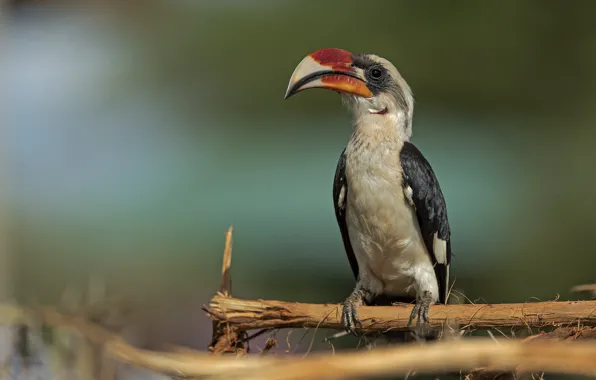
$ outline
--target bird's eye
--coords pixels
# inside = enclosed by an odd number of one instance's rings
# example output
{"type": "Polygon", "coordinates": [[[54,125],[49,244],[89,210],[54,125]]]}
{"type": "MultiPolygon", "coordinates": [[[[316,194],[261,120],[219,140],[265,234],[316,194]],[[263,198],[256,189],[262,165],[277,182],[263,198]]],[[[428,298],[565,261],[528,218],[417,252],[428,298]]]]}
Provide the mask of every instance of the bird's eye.
{"type": "Polygon", "coordinates": [[[382,74],[382,70],[378,68],[373,68],[372,70],[371,68],[370,74],[372,78],[377,79],[381,78],[382,74]]]}

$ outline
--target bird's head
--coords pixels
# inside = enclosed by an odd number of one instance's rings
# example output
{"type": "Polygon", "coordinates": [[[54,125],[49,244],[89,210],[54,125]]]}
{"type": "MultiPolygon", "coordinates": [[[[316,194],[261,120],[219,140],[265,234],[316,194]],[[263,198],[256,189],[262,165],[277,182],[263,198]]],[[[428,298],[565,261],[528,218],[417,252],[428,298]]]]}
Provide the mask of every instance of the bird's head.
{"type": "Polygon", "coordinates": [[[291,77],[285,97],[286,99],[303,90],[311,88],[321,88],[333,90],[341,94],[344,102],[352,111],[356,119],[372,117],[383,117],[403,130],[408,139],[411,134],[411,124],[414,102],[410,88],[393,64],[384,58],[371,54],[351,53],[342,49],[332,48],[326,48],[314,52],[308,55],[299,63],[291,77]]]}

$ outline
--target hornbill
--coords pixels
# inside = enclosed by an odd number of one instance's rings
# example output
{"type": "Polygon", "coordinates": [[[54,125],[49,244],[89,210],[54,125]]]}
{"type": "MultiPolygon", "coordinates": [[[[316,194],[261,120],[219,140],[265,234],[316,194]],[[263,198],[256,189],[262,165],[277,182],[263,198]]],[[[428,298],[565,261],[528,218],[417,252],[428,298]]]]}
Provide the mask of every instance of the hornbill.
{"type": "Polygon", "coordinates": [[[325,48],[307,55],[297,66],[290,79],[285,98],[309,88],[322,88],[337,91],[353,115],[353,130],[349,141],[340,156],[333,182],[333,199],[336,216],[343,242],[357,284],[343,305],[342,322],[347,332],[359,335],[358,307],[363,304],[370,304],[379,298],[416,301],[408,323],[417,317],[417,332],[422,332],[428,324],[429,305],[437,302],[446,303],[448,295],[449,272],[451,257],[450,229],[444,197],[433,169],[419,150],[410,142],[414,102],[411,90],[396,68],[388,60],[372,54],[358,54],[335,48],[325,48]]]}

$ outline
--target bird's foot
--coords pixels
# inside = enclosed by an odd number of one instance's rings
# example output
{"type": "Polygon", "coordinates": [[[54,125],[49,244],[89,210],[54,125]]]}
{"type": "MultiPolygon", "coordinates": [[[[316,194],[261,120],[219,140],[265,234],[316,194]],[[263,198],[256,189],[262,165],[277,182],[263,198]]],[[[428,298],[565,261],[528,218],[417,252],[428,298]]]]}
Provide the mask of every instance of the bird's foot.
{"type": "Polygon", "coordinates": [[[356,336],[361,335],[359,329],[362,328],[362,324],[358,316],[358,307],[362,305],[369,294],[369,292],[363,289],[357,289],[344,301],[342,313],[342,322],[343,326],[347,332],[356,336]]]}
{"type": "Polygon", "coordinates": [[[356,336],[360,335],[358,329],[362,327],[362,323],[359,319],[357,309],[358,305],[353,301],[348,298],[344,303],[342,313],[342,323],[344,327],[347,332],[356,336]]]}
{"type": "Polygon", "coordinates": [[[431,294],[429,291],[425,291],[417,297],[416,303],[410,315],[408,322],[408,326],[410,326],[413,319],[417,316],[417,320],[415,332],[415,335],[420,338],[424,339],[430,329],[430,325],[428,316],[429,312],[430,305],[434,302],[431,294]]]}

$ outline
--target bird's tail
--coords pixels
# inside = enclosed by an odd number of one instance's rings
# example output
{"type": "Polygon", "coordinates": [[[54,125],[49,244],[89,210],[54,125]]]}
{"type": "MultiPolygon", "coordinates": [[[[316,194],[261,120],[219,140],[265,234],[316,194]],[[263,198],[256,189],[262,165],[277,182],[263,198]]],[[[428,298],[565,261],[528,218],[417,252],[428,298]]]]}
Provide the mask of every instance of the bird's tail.
{"type": "Polygon", "coordinates": [[[431,332],[422,336],[418,336],[415,332],[411,331],[389,331],[382,334],[382,335],[386,340],[388,344],[400,344],[409,343],[417,341],[427,342],[434,341],[439,339],[439,332],[431,332]]]}

